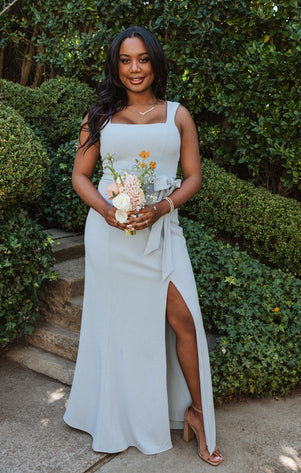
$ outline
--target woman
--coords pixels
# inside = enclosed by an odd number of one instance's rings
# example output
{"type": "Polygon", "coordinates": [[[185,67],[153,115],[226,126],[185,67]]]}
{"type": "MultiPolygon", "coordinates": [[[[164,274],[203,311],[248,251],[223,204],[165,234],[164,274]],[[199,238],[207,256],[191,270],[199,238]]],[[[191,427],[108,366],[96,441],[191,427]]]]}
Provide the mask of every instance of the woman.
{"type": "Polygon", "coordinates": [[[182,427],[185,413],[184,440],[188,441],[197,435],[199,456],[212,465],[219,465],[223,459],[215,445],[215,423],[208,351],[194,279],[182,231],[178,222],[177,209],[199,190],[201,183],[200,159],[196,129],[189,112],[179,104],[165,101],[166,65],[163,51],[156,37],[144,28],[132,27],[119,34],[109,49],[105,71],[105,78],[101,85],[98,103],[90,108],[82,123],[72,179],[74,188],[80,197],[91,207],[87,219],[85,233],[86,261],[85,289],[79,350],[71,393],[64,419],[70,426],[89,432],[93,438],[92,449],[110,453],[122,451],[133,445],[145,454],[155,454],[171,448],[170,427],[182,427]],[[145,206],[138,212],[129,212],[126,223],[120,223],[116,218],[116,209],[106,195],[108,186],[114,181],[107,167],[109,155],[113,156],[115,167],[120,173],[130,169],[140,155],[145,157],[149,154],[151,161],[156,162],[156,189],[160,198],[155,204],[145,206]],[[97,191],[90,181],[100,154],[102,158],[104,173],[97,191]],[[179,161],[184,175],[182,184],[175,177],[179,161]],[[130,227],[137,233],[130,237],[126,232],[130,227]]]}

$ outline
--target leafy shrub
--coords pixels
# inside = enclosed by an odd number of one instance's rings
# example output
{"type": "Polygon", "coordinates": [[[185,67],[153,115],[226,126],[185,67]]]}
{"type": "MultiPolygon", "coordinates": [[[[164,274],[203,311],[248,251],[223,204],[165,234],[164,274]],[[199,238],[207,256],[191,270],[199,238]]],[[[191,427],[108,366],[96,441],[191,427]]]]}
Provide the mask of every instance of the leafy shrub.
{"type": "Polygon", "coordinates": [[[89,7],[80,0],[71,2],[46,0],[33,2],[24,0],[21,7],[18,1],[1,19],[4,34],[0,44],[4,52],[5,71],[15,77],[22,77],[22,71],[28,64],[28,46],[34,51],[31,68],[43,67],[44,78],[59,74],[71,77],[78,77],[90,83],[99,79],[102,73],[107,46],[121,29],[137,24],[150,28],[161,40],[170,64],[169,97],[178,99],[186,105],[193,114],[198,124],[204,150],[212,155],[227,168],[244,166],[258,183],[262,183],[270,190],[285,194],[301,188],[300,138],[299,134],[301,114],[300,103],[300,9],[296,0],[274,2],[263,0],[248,3],[244,0],[207,1],[157,0],[151,1],[90,0],[89,7]],[[9,61],[10,57],[16,57],[17,61],[9,61]]]}
{"type": "Polygon", "coordinates": [[[5,345],[19,336],[28,334],[32,332],[39,316],[39,306],[41,289],[43,281],[54,277],[50,269],[52,263],[51,240],[41,229],[41,227],[29,219],[27,214],[23,209],[17,212],[11,210],[4,216],[0,217],[0,335],[0,344],[5,345]]]}
{"type": "Polygon", "coordinates": [[[52,143],[60,144],[72,139],[77,138],[80,124],[83,114],[88,108],[92,104],[96,101],[96,95],[94,90],[85,83],[81,83],[76,78],[58,77],[42,83],[40,87],[41,94],[52,100],[47,110],[49,117],[49,123],[47,123],[47,129],[42,128],[52,143]]]}
{"type": "Polygon", "coordinates": [[[301,373],[301,321],[300,317],[301,307],[301,280],[279,270],[273,270],[259,263],[244,252],[239,252],[238,249],[214,240],[213,235],[205,231],[203,225],[182,217],[181,221],[187,241],[187,245],[195,275],[205,325],[207,329],[218,333],[216,345],[211,354],[213,384],[215,397],[220,400],[230,396],[246,395],[259,396],[278,393],[285,394],[299,382],[301,373]]]}
{"type": "MultiPolygon", "coordinates": [[[[77,148],[77,141],[73,140],[60,146],[57,152],[52,158],[48,183],[45,187],[41,201],[43,216],[45,223],[50,226],[57,226],[63,229],[71,231],[83,231],[87,214],[89,208],[80,198],[73,189],[71,180],[74,161],[77,148]]],[[[97,169],[92,179],[93,184],[97,187],[102,173],[101,169],[97,169]]]]}
{"type": "Polygon", "coordinates": [[[33,201],[40,194],[44,184],[47,179],[49,163],[47,155],[40,141],[26,124],[24,120],[13,108],[5,106],[0,103],[0,208],[1,206],[0,214],[6,207],[13,205],[21,205],[27,202],[33,201]]]}
{"type": "Polygon", "coordinates": [[[192,198],[184,208],[187,214],[199,222],[203,222],[219,230],[228,232],[242,240],[246,248],[284,270],[288,270],[301,276],[301,203],[291,199],[269,193],[266,189],[256,187],[252,184],[242,180],[220,168],[210,160],[204,159],[203,164],[203,179],[201,191],[192,198]]]}
{"type": "Polygon", "coordinates": [[[300,95],[300,10],[296,1],[280,2],[267,2],[263,0],[252,2],[226,0],[222,2],[191,2],[189,6],[184,2],[165,2],[163,12],[158,14],[155,25],[156,31],[166,31],[166,53],[171,63],[171,78],[170,91],[186,104],[195,117],[205,156],[214,156],[217,162],[230,169],[247,171],[257,184],[262,184],[272,191],[287,195],[301,189],[301,165],[300,156],[301,140],[299,132],[301,116],[300,95]]]}
{"type": "Polygon", "coordinates": [[[60,144],[77,136],[82,116],[85,111],[95,100],[95,94],[92,88],[74,79],[59,77],[44,82],[39,89],[32,89],[7,81],[0,79],[1,91],[1,95],[3,103],[11,105],[33,128],[38,130],[43,133],[47,140],[52,146],[56,147],[60,144]]]}

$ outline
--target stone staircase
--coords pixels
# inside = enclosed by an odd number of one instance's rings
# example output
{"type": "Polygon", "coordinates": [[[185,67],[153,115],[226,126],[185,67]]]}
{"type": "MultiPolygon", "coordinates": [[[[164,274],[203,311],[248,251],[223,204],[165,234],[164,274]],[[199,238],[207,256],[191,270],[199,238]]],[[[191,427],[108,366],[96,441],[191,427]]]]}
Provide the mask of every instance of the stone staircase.
{"type": "Polygon", "coordinates": [[[7,357],[33,370],[51,377],[69,385],[72,381],[77,353],[82,309],[84,282],[84,250],[83,235],[69,233],[53,229],[47,232],[52,236],[55,243],[53,251],[55,256],[55,270],[59,276],[56,281],[48,281],[43,294],[40,310],[42,315],[39,324],[31,335],[24,338],[21,343],[8,351],[7,357]]]}

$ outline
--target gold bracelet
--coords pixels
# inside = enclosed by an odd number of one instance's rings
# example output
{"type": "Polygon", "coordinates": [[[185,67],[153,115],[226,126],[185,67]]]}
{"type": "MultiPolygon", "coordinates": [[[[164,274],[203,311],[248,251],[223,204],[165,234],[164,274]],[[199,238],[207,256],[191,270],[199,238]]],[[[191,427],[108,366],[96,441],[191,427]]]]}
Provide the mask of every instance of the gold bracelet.
{"type": "Polygon", "coordinates": [[[174,204],[171,198],[167,197],[164,197],[163,200],[167,200],[169,202],[170,208],[170,212],[168,213],[172,213],[173,212],[175,207],[174,208],[174,204]]]}

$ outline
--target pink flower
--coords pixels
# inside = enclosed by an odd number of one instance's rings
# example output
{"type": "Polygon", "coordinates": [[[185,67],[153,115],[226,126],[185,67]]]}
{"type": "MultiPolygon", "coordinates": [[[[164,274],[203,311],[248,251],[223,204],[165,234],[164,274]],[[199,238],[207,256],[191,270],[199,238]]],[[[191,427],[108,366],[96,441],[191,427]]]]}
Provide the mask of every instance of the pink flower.
{"type": "Polygon", "coordinates": [[[119,194],[120,190],[121,184],[115,181],[107,187],[107,191],[106,194],[108,195],[110,199],[112,199],[119,194]]]}
{"type": "Polygon", "coordinates": [[[138,211],[144,206],[145,200],[144,193],[141,187],[140,181],[138,179],[135,175],[130,175],[128,174],[124,182],[124,187],[125,191],[128,195],[130,197],[131,209],[133,211],[138,211]]]}

